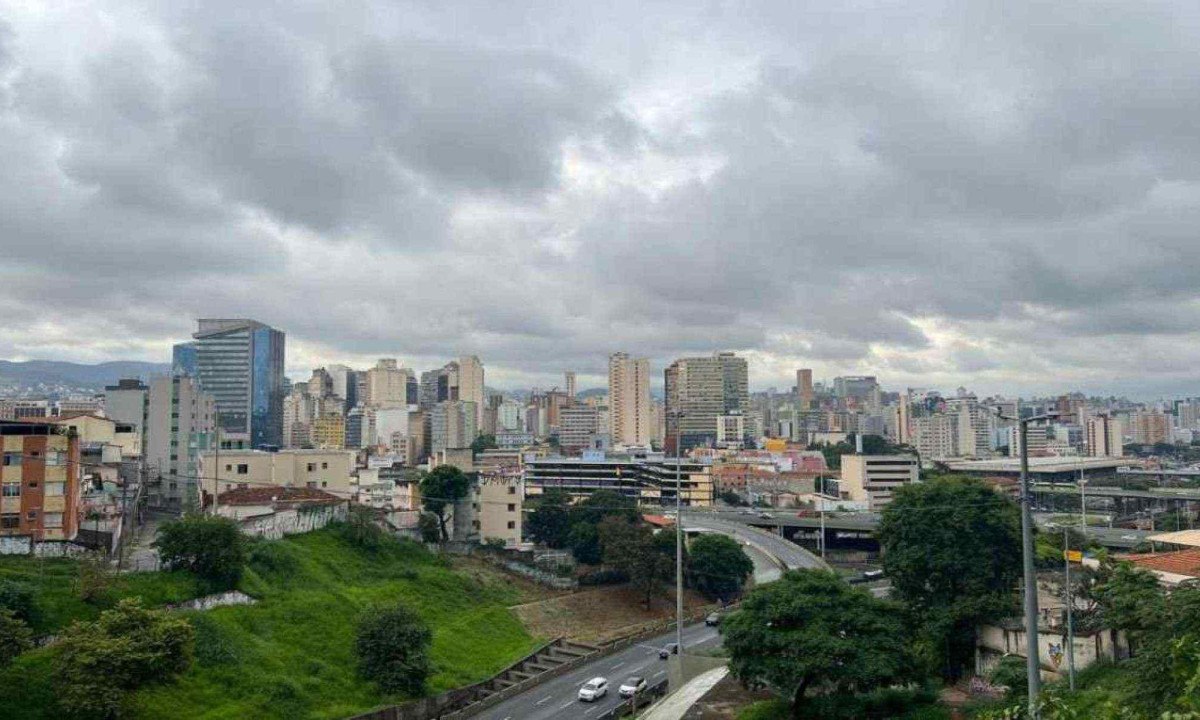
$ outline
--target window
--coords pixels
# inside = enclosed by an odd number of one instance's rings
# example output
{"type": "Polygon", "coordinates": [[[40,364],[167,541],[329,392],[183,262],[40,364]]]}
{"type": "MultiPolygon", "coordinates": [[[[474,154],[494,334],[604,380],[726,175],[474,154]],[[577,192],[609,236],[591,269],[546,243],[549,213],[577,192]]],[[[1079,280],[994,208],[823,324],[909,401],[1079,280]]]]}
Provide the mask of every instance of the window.
{"type": "Polygon", "coordinates": [[[328,469],[328,463],[326,462],[322,462],[321,465],[322,469],[328,469]]]}
{"type": "Polygon", "coordinates": [[[47,496],[63,496],[65,489],[65,482],[46,482],[44,493],[47,496]]]}
{"type": "Polygon", "coordinates": [[[238,464],[237,469],[237,474],[243,475],[248,474],[248,464],[238,464]]]}
{"type": "Polygon", "coordinates": [[[5,452],[3,456],[3,466],[20,466],[22,463],[22,454],[19,452],[5,452]]]}
{"type": "Polygon", "coordinates": [[[20,497],[20,485],[13,483],[6,483],[1,486],[0,496],[5,497],[20,497]]]}
{"type": "Polygon", "coordinates": [[[314,489],[316,489],[316,482],[314,481],[309,481],[307,482],[306,483],[306,487],[314,489]]]}
{"type": "Polygon", "coordinates": [[[38,510],[30,510],[27,514],[27,519],[31,521],[36,521],[38,514],[38,510]]]}
{"type": "Polygon", "coordinates": [[[50,451],[46,454],[45,463],[48,466],[59,466],[66,463],[66,453],[61,451],[50,451]]]}
{"type": "Polygon", "coordinates": [[[43,526],[49,528],[61,528],[63,524],[63,513],[57,512],[53,512],[51,513],[45,513],[43,517],[43,526]]]}
{"type": "Polygon", "coordinates": [[[516,492],[516,488],[515,486],[512,486],[508,487],[508,494],[512,495],[517,493],[516,492]]]}
{"type": "Polygon", "coordinates": [[[508,521],[507,524],[507,528],[510,529],[515,529],[515,521],[508,521]]]}
{"type": "Polygon", "coordinates": [[[19,514],[6,514],[4,515],[0,515],[0,529],[15,529],[19,528],[19,514]]]}
{"type": "Polygon", "coordinates": [[[232,467],[234,467],[230,464],[226,464],[225,469],[228,472],[232,471],[232,467]]]}
{"type": "Polygon", "coordinates": [[[511,503],[506,506],[508,507],[507,508],[508,512],[515,512],[516,508],[516,504],[511,503]]]}
{"type": "Polygon", "coordinates": [[[316,467],[316,463],[308,463],[307,466],[307,471],[311,473],[315,471],[316,467]]]}
{"type": "Polygon", "coordinates": [[[38,482],[36,481],[28,481],[27,483],[28,487],[32,489],[36,489],[38,486],[38,482]]]}
{"type": "Polygon", "coordinates": [[[327,487],[328,483],[326,481],[322,481],[321,483],[321,487],[323,488],[327,487]]]}

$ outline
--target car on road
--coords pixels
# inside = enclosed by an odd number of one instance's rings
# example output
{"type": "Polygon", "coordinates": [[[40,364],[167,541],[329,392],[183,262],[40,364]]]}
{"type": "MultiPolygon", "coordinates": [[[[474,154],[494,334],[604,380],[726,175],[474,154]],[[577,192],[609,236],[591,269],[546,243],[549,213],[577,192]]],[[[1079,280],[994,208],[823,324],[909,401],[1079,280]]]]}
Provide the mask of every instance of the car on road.
{"type": "Polygon", "coordinates": [[[746,515],[752,515],[754,514],[753,510],[752,510],[748,508],[743,508],[738,511],[739,514],[746,515]]]}
{"type": "Polygon", "coordinates": [[[619,688],[619,696],[625,698],[629,698],[646,690],[647,684],[643,677],[633,676],[626,679],[619,688]]]}
{"type": "Polygon", "coordinates": [[[767,512],[760,512],[758,515],[759,518],[769,520],[774,519],[774,516],[767,512]]]}
{"type": "Polygon", "coordinates": [[[580,701],[589,702],[594,702],[607,694],[608,688],[608,683],[606,678],[602,677],[594,677],[586,682],[579,690],[578,697],[580,701]]]}
{"type": "Polygon", "coordinates": [[[705,626],[718,626],[721,621],[721,616],[718,612],[713,612],[708,615],[705,619],[705,626]]]}
{"type": "Polygon", "coordinates": [[[666,659],[673,654],[678,654],[679,646],[677,643],[670,643],[659,650],[659,659],[666,659]]]}

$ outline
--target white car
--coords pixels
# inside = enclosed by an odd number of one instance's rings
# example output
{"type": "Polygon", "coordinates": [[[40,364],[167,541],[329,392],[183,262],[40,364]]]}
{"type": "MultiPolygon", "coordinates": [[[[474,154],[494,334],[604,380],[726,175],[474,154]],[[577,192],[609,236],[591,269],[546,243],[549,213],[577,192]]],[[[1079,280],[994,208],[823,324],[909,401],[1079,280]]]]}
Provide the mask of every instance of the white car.
{"type": "Polygon", "coordinates": [[[636,694],[643,692],[647,686],[645,679],[637,676],[633,676],[628,678],[619,688],[619,695],[623,698],[628,698],[632,697],[636,694]]]}
{"type": "Polygon", "coordinates": [[[578,695],[579,700],[586,702],[592,702],[599,699],[607,694],[608,688],[608,683],[606,678],[602,677],[595,677],[585,683],[581,688],[578,695]]]}

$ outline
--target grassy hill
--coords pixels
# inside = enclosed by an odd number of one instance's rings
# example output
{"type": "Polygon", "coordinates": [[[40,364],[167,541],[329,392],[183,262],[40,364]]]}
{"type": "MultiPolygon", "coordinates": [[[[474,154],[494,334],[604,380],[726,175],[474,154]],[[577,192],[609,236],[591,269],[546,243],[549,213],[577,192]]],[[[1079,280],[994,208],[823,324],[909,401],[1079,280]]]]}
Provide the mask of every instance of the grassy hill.
{"type": "MultiPolygon", "coordinates": [[[[348,544],[333,528],[259,545],[240,588],[259,599],[259,604],[188,613],[197,630],[196,663],[176,684],[142,690],[134,696],[130,716],[142,718],[341,718],[403,697],[386,697],[356,676],[352,636],[357,615],[370,604],[402,601],[419,613],[433,628],[432,659],[436,668],[428,692],[435,693],[485,678],[537,645],[507,607],[523,600],[512,585],[457,571],[415,543],[395,542],[372,554],[348,544]]],[[[0,688],[5,688],[5,718],[57,718],[51,669],[53,648],[28,653],[0,676],[0,688]]],[[[156,603],[189,595],[188,577],[154,572],[131,580],[114,595],[141,594],[156,603]]],[[[95,614],[95,609],[62,599],[55,604],[54,623],[95,614]]],[[[36,561],[0,557],[0,577],[28,573],[36,561]]],[[[54,561],[55,572],[61,577],[70,573],[71,561],[54,561]]],[[[43,597],[60,595],[50,585],[39,592],[43,597]]]]}

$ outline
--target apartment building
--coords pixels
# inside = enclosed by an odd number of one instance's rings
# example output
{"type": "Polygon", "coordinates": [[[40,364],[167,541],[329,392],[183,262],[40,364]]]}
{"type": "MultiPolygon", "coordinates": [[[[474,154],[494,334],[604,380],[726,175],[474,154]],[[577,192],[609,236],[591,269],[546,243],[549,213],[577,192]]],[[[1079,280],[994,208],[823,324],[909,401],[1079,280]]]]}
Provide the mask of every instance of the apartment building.
{"type": "Polygon", "coordinates": [[[596,407],[583,404],[575,404],[560,410],[558,440],[561,448],[566,452],[577,452],[584,449],[593,447],[600,431],[599,412],[596,407]]]}
{"type": "Polygon", "coordinates": [[[507,547],[514,547],[520,544],[522,537],[522,521],[524,498],[524,483],[519,470],[509,469],[482,473],[471,490],[472,509],[474,513],[473,528],[481,542],[500,541],[507,547]]]}
{"type": "Polygon", "coordinates": [[[850,501],[866,502],[869,510],[876,511],[886,507],[891,501],[896,490],[902,486],[920,481],[917,458],[906,455],[843,455],[841,461],[841,480],[839,484],[839,492],[850,501]]]}
{"type": "Polygon", "coordinates": [[[0,465],[0,536],[26,536],[38,540],[73,540],[78,532],[81,495],[81,444],[74,429],[43,422],[2,421],[0,425],[0,445],[3,453],[0,465]]]}
{"type": "Polygon", "coordinates": [[[749,412],[748,371],[746,360],[726,351],[709,357],[685,358],[676,360],[664,372],[666,396],[666,429],[665,446],[670,454],[696,447],[712,447],[717,443],[719,419],[729,415],[749,412]],[[677,436],[682,448],[676,448],[677,436]]]}
{"type": "Polygon", "coordinates": [[[235,488],[267,486],[292,487],[305,487],[323,490],[344,498],[351,498],[354,490],[355,453],[351,451],[335,450],[286,449],[275,452],[256,450],[237,450],[207,451],[200,454],[201,474],[204,478],[203,492],[211,498],[213,483],[217,484],[220,492],[235,488]]]}
{"type": "Polygon", "coordinates": [[[608,392],[608,430],[614,445],[648,447],[651,441],[650,394],[649,385],[649,361],[645,358],[631,358],[627,353],[619,352],[611,355],[609,359],[608,392]]]}
{"type": "Polygon", "coordinates": [[[1119,419],[1106,414],[1089,417],[1085,425],[1087,454],[1092,457],[1123,457],[1123,425],[1119,419]]]}

